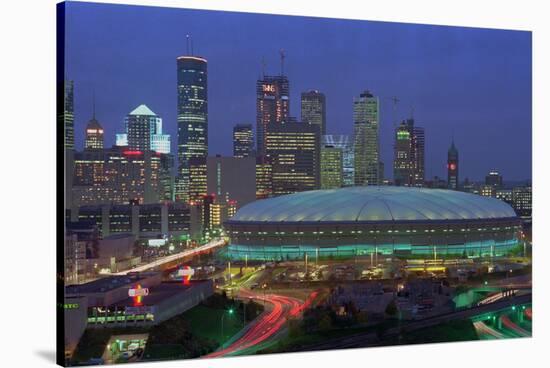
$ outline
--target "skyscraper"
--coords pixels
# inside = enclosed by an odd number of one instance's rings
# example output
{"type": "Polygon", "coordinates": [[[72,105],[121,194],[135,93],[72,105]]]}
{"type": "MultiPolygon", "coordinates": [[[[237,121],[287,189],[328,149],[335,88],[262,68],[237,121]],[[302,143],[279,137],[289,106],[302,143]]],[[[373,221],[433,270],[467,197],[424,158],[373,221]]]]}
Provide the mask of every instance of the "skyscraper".
{"type": "Polygon", "coordinates": [[[320,189],[331,189],[343,187],[343,153],[341,148],[328,145],[321,146],[320,163],[320,189]]]}
{"type": "Polygon", "coordinates": [[[272,159],[272,176],[273,194],[278,195],[310,190],[319,189],[320,149],[320,141],[319,126],[307,123],[291,122],[283,122],[281,123],[271,123],[268,127],[266,138],[266,155],[272,159]]]}
{"type": "Polygon", "coordinates": [[[265,76],[264,74],[263,78],[257,81],[256,89],[257,115],[256,123],[257,145],[257,151],[259,155],[265,155],[266,151],[265,147],[266,143],[266,133],[268,126],[278,124],[284,121],[288,121],[289,113],[290,109],[289,104],[289,82],[286,76],[282,75],[278,76],[265,76]]]}
{"type": "Polygon", "coordinates": [[[272,162],[270,158],[266,156],[256,156],[256,199],[263,199],[267,198],[271,196],[273,192],[273,173],[272,162]]]}
{"type": "Polygon", "coordinates": [[[423,128],[414,126],[414,119],[410,118],[402,122],[395,132],[394,155],[394,184],[408,186],[424,186],[424,144],[425,140],[423,128]]]}
{"type": "Polygon", "coordinates": [[[503,178],[497,170],[491,170],[485,178],[485,184],[491,186],[492,186],[497,189],[501,189],[503,185],[503,178]]]}
{"type": "Polygon", "coordinates": [[[177,60],[177,111],[178,133],[178,174],[176,186],[176,200],[189,201],[189,159],[194,158],[206,158],[208,154],[208,110],[207,87],[207,60],[201,57],[193,56],[179,56],[177,60]]]}
{"type": "Polygon", "coordinates": [[[250,156],[253,152],[253,141],[252,124],[236,124],[233,129],[233,156],[238,158],[242,158],[250,156]]]}
{"type": "Polygon", "coordinates": [[[322,135],[326,135],[326,106],[325,95],[317,90],[309,90],[311,91],[301,93],[301,121],[310,123],[319,126],[322,135]]]}
{"type": "Polygon", "coordinates": [[[94,149],[104,149],[104,133],[103,129],[101,125],[95,118],[95,112],[93,117],[88,123],[86,127],[85,134],[85,150],[94,149]]]}
{"type": "Polygon", "coordinates": [[[358,98],[354,98],[353,102],[354,132],[354,160],[355,170],[354,177],[355,185],[379,185],[381,181],[381,174],[380,170],[381,166],[380,159],[379,136],[379,98],[368,91],[364,91],[358,98]]]}
{"type": "Polygon", "coordinates": [[[125,117],[125,133],[120,134],[116,134],[116,146],[127,146],[131,150],[135,150],[142,151],[149,150],[164,154],[170,154],[170,135],[162,133],[162,119],[149,109],[146,105],[142,104],[125,117]]]}
{"type": "Polygon", "coordinates": [[[453,140],[451,146],[448,151],[448,158],[447,163],[448,177],[447,184],[449,189],[455,190],[459,190],[459,156],[457,148],[456,148],[453,140]]]}
{"type": "Polygon", "coordinates": [[[70,149],[70,150],[74,149],[74,82],[71,80],[64,80],[63,83],[63,110],[58,118],[58,123],[63,124],[64,130],[64,146],[66,150],[70,149]]]}
{"type": "Polygon", "coordinates": [[[157,134],[158,131],[162,129],[162,119],[158,116],[144,104],[140,105],[125,117],[125,123],[127,134],[127,141],[129,150],[136,151],[153,151],[152,143],[152,137],[157,134]]]}
{"type": "Polygon", "coordinates": [[[323,135],[321,146],[331,146],[342,149],[343,171],[343,186],[354,186],[354,150],[353,141],[349,135],[323,135]]]}

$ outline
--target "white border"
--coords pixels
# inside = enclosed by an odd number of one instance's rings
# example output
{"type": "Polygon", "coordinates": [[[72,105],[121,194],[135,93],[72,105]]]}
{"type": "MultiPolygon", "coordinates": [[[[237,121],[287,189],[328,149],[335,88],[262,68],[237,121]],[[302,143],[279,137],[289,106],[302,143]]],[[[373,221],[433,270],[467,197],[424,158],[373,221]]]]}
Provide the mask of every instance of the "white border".
{"type": "MultiPolygon", "coordinates": [[[[55,339],[55,242],[55,169],[55,0],[14,0],[2,2],[0,29],[1,40],[0,77],[2,115],[1,164],[2,207],[0,269],[2,275],[1,328],[2,340],[0,360],[3,367],[39,367],[52,365],[55,339]]],[[[529,30],[533,31],[534,174],[535,264],[535,326],[533,338],[494,342],[454,343],[248,357],[213,360],[181,361],[153,364],[140,364],[139,367],[241,367],[246,366],[283,367],[385,366],[424,367],[428,366],[471,367],[547,366],[550,328],[548,313],[549,302],[545,259],[549,259],[550,238],[544,228],[548,221],[548,197],[545,184],[549,182],[547,152],[550,119],[547,113],[550,58],[550,35],[548,13],[544,1],[485,1],[398,0],[391,1],[351,0],[326,1],[286,0],[178,0],[98,1],[105,2],[330,17],[529,30]]]]}

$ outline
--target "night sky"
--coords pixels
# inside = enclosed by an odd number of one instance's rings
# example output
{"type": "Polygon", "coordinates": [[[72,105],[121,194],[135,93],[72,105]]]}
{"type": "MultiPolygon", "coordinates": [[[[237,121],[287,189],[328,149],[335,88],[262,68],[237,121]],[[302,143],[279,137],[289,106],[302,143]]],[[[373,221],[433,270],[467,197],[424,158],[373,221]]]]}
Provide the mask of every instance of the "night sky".
{"type": "Polygon", "coordinates": [[[453,135],[460,154],[460,177],[481,180],[491,168],[499,169],[506,180],[532,179],[531,32],[298,17],[100,4],[69,3],[67,7],[67,78],[75,80],[75,135],[77,149],[82,149],[86,122],[92,117],[92,97],[95,90],[96,116],[104,128],[106,146],[114,145],[115,133],[123,132],[123,118],[142,102],[163,118],[164,132],[172,135],[172,152],[176,153],[176,57],[186,53],[186,34],[193,36],[194,54],[208,58],[209,138],[209,154],[232,155],[232,127],[237,123],[256,123],[255,84],[260,75],[262,56],[267,62],[266,74],[278,74],[280,70],[279,49],[286,50],[285,73],[290,80],[291,100],[291,115],[300,118],[300,93],[308,89],[318,89],[325,93],[327,102],[327,134],[351,134],[353,129],[352,99],[367,88],[381,99],[381,135],[380,142],[386,177],[392,177],[394,123],[410,116],[413,109],[416,123],[426,129],[426,179],[437,175],[446,178],[446,157],[453,135]],[[395,111],[391,99],[393,95],[400,99],[395,111]]]}

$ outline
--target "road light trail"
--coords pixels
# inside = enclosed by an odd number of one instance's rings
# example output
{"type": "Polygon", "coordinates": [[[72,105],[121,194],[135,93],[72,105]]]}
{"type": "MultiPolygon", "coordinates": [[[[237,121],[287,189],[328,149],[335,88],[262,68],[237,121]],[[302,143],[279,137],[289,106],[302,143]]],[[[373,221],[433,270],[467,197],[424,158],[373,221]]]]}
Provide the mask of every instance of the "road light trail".
{"type": "Polygon", "coordinates": [[[225,244],[225,241],[218,239],[219,240],[214,240],[201,246],[161,258],[147,264],[136,267],[132,269],[112,274],[115,275],[125,275],[131,272],[143,272],[163,265],[177,260],[183,258],[187,257],[213,249],[221,246],[225,244]]]}
{"type": "Polygon", "coordinates": [[[503,339],[507,337],[503,334],[492,328],[488,326],[483,322],[482,321],[478,321],[473,323],[474,326],[479,336],[483,336],[483,335],[492,337],[498,339],[503,339]]]}
{"type": "Polygon", "coordinates": [[[510,318],[506,315],[505,315],[500,316],[500,317],[503,324],[507,328],[520,336],[525,337],[530,337],[531,333],[524,329],[520,327],[510,320],[510,318]]]}
{"type": "Polygon", "coordinates": [[[530,320],[532,320],[532,308],[527,308],[524,313],[525,313],[525,316],[530,320]]]}
{"type": "Polygon", "coordinates": [[[270,294],[265,296],[246,290],[242,290],[241,296],[255,299],[265,301],[273,306],[270,312],[266,314],[253,324],[243,336],[227,347],[221,350],[211,353],[205,357],[218,357],[230,355],[237,355],[252,347],[257,346],[273,336],[280,331],[289,317],[296,317],[306,308],[310,306],[318,294],[317,291],[312,292],[304,303],[294,298],[278,295],[270,294]]]}

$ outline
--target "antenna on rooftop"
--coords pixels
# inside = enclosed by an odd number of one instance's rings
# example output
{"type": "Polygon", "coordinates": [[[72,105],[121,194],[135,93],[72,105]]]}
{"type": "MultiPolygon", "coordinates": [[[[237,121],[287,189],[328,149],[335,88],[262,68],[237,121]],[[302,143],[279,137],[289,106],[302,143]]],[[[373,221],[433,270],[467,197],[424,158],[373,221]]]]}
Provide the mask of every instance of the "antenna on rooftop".
{"type": "Polygon", "coordinates": [[[262,56],[261,62],[262,74],[262,78],[266,78],[265,77],[266,64],[265,57],[262,56]]]}
{"type": "Polygon", "coordinates": [[[93,115],[93,120],[95,120],[96,116],[95,98],[95,89],[93,89],[92,96],[93,115]]]}
{"type": "Polygon", "coordinates": [[[285,75],[284,74],[284,60],[286,56],[285,53],[284,49],[281,49],[280,51],[281,67],[281,76],[285,75]]]}
{"type": "Polygon", "coordinates": [[[189,55],[189,54],[190,46],[189,48],[190,40],[190,36],[188,33],[186,36],[186,54],[189,55]]]}

